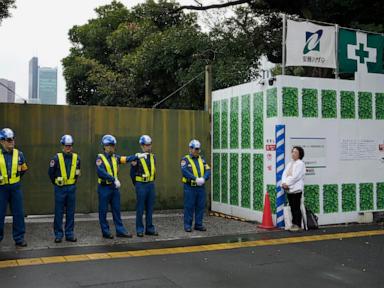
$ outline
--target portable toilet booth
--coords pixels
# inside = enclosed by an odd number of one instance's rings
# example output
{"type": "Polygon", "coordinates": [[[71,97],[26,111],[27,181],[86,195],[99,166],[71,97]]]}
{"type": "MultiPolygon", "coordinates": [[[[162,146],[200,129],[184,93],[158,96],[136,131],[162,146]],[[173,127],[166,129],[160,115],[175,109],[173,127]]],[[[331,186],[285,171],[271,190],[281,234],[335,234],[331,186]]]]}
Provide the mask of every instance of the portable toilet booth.
{"type": "Polygon", "coordinates": [[[270,196],[274,222],[280,227],[283,225],[283,210],[285,195],[280,186],[284,165],[290,161],[290,153],[292,146],[298,145],[304,147],[306,170],[304,194],[306,206],[319,216],[319,225],[354,222],[360,222],[362,218],[371,219],[372,212],[384,211],[384,79],[379,77],[364,78],[364,81],[286,76],[278,76],[272,81],[252,82],[213,92],[212,148],[213,174],[211,202],[212,210],[230,215],[261,222],[262,218],[264,196],[267,190],[270,196]]]}

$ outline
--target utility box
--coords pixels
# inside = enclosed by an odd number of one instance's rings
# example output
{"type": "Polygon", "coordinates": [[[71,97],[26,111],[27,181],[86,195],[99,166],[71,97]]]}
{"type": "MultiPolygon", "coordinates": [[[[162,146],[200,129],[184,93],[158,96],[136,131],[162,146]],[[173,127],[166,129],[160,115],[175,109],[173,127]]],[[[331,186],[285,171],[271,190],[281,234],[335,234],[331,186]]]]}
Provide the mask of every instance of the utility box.
{"type": "Polygon", "coordinates": [[[262,218],[264,197],[267,190],[269,194],[275,223],[281,227],[282,213],[286,195],[281,189],[281,175],[285,166],[291,159],[291,150],[293,146],[302,146],[305,151],[304,161],[306,165],[306,170],[304,194],[306,206],[319,216],[319,225],[362,221],[359,213],[384,211],[384,82],[382,78],[374,78],[363,81],[297,77],[293,76],[278,76],[272,81],[253,82],[213,92],[212,99],[213,118],[212,125],[212,150],[213,172],[211,207],[215,211],[260,222],[262,218]]]}

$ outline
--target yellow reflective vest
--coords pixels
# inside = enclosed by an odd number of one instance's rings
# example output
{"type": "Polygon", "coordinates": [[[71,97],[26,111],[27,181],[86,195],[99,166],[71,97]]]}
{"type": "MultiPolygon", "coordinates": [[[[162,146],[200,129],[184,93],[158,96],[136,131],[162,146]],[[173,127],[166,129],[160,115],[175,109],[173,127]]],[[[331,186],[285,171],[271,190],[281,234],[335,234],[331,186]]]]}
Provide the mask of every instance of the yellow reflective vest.
{"type": "Polygon", "coordinates": [[[55,184],[59,186],[67,185],[71,185],[75,184],[76,180],[75,175],[76,177],[76,172],[78,155],[75,153],[73,153],[71,166],[69,178],[67,175],[67,173],[64,158],[63,153],[58,153],[57,156],[58,156],[60,172],[61,172],[61,177],[57,177],[55,180],[55,184]]]}
{"type": "Polygon", "coordinates": [[[19,166],[18,160],[19,162],[19,152],[17,149],[13,149],[12,164],[11,170],[11,174],[9,177],[7,170],[5,159],[5,158],[1,149],[0,150],[0,174],[1,172],[0,181],[0,185],[13,184],[18,183],[20,180],[20,175],[17,175],[17,174],[19,166]]]}

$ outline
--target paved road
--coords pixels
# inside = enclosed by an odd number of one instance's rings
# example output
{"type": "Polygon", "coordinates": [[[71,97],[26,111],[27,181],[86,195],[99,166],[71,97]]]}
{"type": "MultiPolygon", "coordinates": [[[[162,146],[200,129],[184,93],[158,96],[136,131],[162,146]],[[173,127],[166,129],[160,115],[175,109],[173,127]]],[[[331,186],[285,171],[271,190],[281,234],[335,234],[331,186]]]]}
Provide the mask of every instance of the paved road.
{"type": "Polygon", "coordinates": [[[111,246],[81,247],[12,252],[0,253],[0,287],[116,287],[232,287],[384,287],[384,233],[383,226],[353,226],[343,229],[338,228],[293,234],[284,232],[248,234],[206,238],[111,246]],[[42,264],[49,261],[56,262],[55,264],[42,264]]]}

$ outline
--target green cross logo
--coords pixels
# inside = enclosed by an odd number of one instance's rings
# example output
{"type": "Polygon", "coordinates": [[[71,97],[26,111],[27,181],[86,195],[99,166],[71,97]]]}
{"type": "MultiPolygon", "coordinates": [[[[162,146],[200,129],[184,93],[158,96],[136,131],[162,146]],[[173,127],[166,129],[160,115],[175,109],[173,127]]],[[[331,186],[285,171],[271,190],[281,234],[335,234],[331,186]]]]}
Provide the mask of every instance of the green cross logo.
{"type": "Polygon", "coordinates": [[[359,62],[362,64],[366,63],[365,62],[365,58],[368,58],[369,57],[369,53],[368,52],[364,50],[364,45],[363,43],[359,43],[359,49],[356,49],[355,51],[355,55],[359,57],[359,62]]]}
{"type": "Polygon", "coordinates": [[[340,28],[338,35],[338,51],[339,73],[353,73],[357,72],[366,73],[375,73],[384,74],[384,35],[364,33],[340,28]]]}

